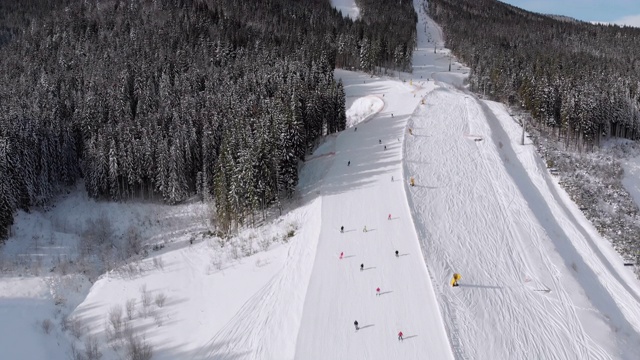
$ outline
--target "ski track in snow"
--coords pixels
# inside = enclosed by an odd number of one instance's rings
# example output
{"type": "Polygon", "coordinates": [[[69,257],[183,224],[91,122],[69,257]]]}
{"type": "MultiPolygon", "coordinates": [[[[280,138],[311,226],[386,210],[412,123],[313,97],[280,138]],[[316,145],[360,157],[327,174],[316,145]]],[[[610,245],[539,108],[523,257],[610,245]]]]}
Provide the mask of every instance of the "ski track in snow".
{"type": "MultiPolygon", "coordinates": [[[[277,274],[243,304],[239,311],[194,355],[192,359],[293,359],[294,345],[291,338],[299,326],[300,315],[311,270],[309,262],[313,256],[317,242],[319,220],[310,223],[292,243],[283,266],[277,274]]],[[[322,199],[318,198],[310,204],[308,212],[304,217],[319,218],[322,199]]]]}
{"type": "MultiPolygon", "coordinates": [[[[406,176],[415,176],[419,185],[411,190],[413,208],[429,268],[442,282],[437,286],[445,320],[457,358],[486,359],[504,358],[517,359],[539,358],[548,359],[606,359],[617,354],[603,350],[602,345],[618,347],[623,358],[633,358],[638,348],[638,334],[619,309],[611,294],[598,282],[592,281],[596,276],[573,247],[571,238],[562,230],[568,225],[558,221],[519,161],[508,137],[487,106],[470,96],[444,85],[428,95],[426,104],[411,120],[415,137],[408,137],[406,155],[406,176]],[[453,272],[462,272],[463,279],[459,288],[450,288],[446,282],[453,272]],[[483,141],[474,141],[463,134],[484,134],[483,141]],[[631,349],[625,350],[621,343],[634,344],[631,349]],[[616,340],[610,331],[615,331],[622,340],[616,340]],[[428,134],[428,142],[419,138],[428,134]]],[[[630,302],[637,301],[635,293],[630,290],[630,302]]]]}

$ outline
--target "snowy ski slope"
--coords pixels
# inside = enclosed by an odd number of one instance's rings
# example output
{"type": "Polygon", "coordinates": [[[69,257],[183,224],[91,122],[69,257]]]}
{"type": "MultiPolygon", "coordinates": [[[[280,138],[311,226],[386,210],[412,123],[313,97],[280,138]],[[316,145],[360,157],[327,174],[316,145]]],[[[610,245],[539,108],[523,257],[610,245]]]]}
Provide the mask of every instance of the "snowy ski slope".
{"type": "MultiPolygon", "coordinates": [[[[601,238],[552,177],[530,144],[520,146],[521,130],[503,105],[479,99],[462,86],[469,70],[454,60],[444,45],[440,28],[424,14],[422,0],[413,0],[419,15],[418,48],[414,53],[414,72],[386,79],[337,69],[334,75],[344,81],[349,129],[329,137],[307,160],[300,173],[298,206],[262,229],[247,229],[247,244],[267,238],[281,238],[293,228],[295,235],[250,255],[225,262],[218,258],[221,250],[212,238],[190,244],[188,233],[168,234],[167,248],[141,261],[142,272],[128,276],[113,272],[100,278],[72,314],[86,329],[80,343],[90,335],[97,337],[105,359],[120,358],[106,332],[108,310],[136,298],[137,312],[127,324],[154,347],[154,359],[310,359],[630,359],[640,359],[640,286],[607,241],[601,238]],[[151,306],[150,314],[143,316],[140,302],[142,287],[152,295],[166,294],[164,306],[151,306]],[[448,285],[454,271],[463,274],[459,288],[448,285]],[[355,331],[353,320],[358,320],[361,330],[355,331]],[[404,332],[404,341],[396,339],[399,331],[404,332]]],[[[0,323],[0,349],[31,333],[32,341],[0,354],[0,358],[21,359],[33,358],[70,359],[64,334],[36,335],[38,322],[59,308],[45,307],[23,299],[48,299],[46,286],[35,281],[0,281],[0,312],[9,323],[24,322],[21,327],[0,323]],[[33,303],[43,312],[31,310],[33,303]]],[[[353,2],[338,0],[341,7],[354,8],[353,2]]]]}
{"type": "Polygon", "coordinates": [[[324,180],[321,233],[296,346],[296,359],[388,359],[392,358],[525,359],[637,359],[640,355],[640,295],[637,282],[622,266],[618,257],[585,219],[549,175],[532,147],[518,145],[521,131],[501,105],[480,100],[460,89],[465,69],[453,61],[454,74],[448,72],[448,50],[438,48],[434,54],[433,44],[442,45],[441,32],[415,1],[420,13],[419,51],[415,52],[413,81],[395,85],[376,80],[370,89],[356,81],[348,85],[384,94],[385,109],[364,124],[340,134],[336,142],[335,162],[324,180]],[[463,274],[460,288],[451,288],[448,283],[453,271],[463,274]],[[390,177],[399,178],[398,165],[403,164],[403,183],[392,182],[390,177]],[[379,286],[392,292],[377,298],[374,289],[379,286]],[[406,340],[399,344],[394,335],[401,330],[406,340]],[[414,176],[418,186],[408,187],[407,178],[414,176]],[[420,242],[426,264],[415,256],[422,250],[415,243],[420,242]],[[356,333],[351,324],[356,318],[362,328],[356,333]],[[392,254],[395,249],[408,256],[395,258],[392,254]],[[426,92],[424,106],[416,101],[426,92]],[[350,258],[338,260],[341,250],[350,258]],[[405,150],[396,140],[405,138],[405,150]],[[376,231],[361,232],[364,225],[376,231]],[[342,224],[347,231],[342,235],[338,230],[342,224]],[[401,200],[407,191],[408,205],[401,200]],[[362,262],[366,271],[357,270],[362,262]]]}
{"type": "Polygon", "coordinates": [[[417,90],[408,84],[390,81],[373,81],[368,88],[364,82],[369,78],[361,75],[361,81],[345,80],[347,92],[353,87],[376,91],[386,106],[377,116],[340,134],[336,140],[334,161],[329,171],[324,177],[321,232],[296,345],[296,359],[417,359],[423,354],[433,354],[440,359],[452,358],[434,291],[424,263],[407,203],[402,173],[402,144],[406,121],[427,89],[417,90]],[[400,330],[405,334],[405,340],[400,344],[395,337],[400,330]],[[355,319],[360,323],[360,330],[356,332],[353,323],[355,319]],[[379,286],[382,291],[379,297],[375,290],[379,286]],[[346,229],[343,234],[339,230],[342,225],[346,229]],[[344,259],[339,259],[340,252],[344,252],[344,259]],[[399,258],[394,255],[395,249],[399,251],[399,258]],[[362,263],[365,270],[358,269],[362,263]]]}

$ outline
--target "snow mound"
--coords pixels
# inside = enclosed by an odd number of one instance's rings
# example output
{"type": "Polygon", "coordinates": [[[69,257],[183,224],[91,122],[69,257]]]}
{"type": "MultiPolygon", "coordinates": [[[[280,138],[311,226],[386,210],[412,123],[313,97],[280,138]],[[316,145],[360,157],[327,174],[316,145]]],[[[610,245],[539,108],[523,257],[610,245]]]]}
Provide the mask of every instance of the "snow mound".
{"type": "Polygon", "coordinates": [[[367,120],[374,115],[381,111],[384,107],[384,101],[379,97],[372,95],[362,97],[355,100],[351,106],[346,112],[347,122],[347,127],[351,127],[356,125],[367,120]]]}

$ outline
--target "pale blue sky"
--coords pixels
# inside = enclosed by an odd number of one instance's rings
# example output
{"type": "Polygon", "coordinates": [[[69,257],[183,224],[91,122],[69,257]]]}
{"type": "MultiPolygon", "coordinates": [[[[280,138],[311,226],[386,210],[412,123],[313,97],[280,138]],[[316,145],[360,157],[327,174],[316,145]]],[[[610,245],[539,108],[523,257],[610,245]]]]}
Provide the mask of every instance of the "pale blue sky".
{"type": "Polygon", "coordinates": [[[591,22],[595,21],[630,25],[640,27],[640,0],[500,0],[500,1],[531,11],[550,14],[565,15],[581,20],[591,22]]]}

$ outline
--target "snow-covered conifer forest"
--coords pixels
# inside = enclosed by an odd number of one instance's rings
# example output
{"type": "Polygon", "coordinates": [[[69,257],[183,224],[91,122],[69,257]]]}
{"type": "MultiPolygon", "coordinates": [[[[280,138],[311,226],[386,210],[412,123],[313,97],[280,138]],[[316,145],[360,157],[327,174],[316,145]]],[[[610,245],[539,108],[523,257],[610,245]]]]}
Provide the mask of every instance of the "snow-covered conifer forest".
{"type": "Polygon", "coordinates": [[[415,13],[410,2],[393,8],[384,1],[365,1],[362,19],[354,22],[341,16],[328,1],[136,1],[26,1],[3,1],[0,16],[0,107],[0,237],[7,237],[15,210],[46,204],[62,188],[83,179],[88,193],[94,198],[116,200],[149,199],[176,204],[197,193],[203,200],[215,199],[217,219],[224,230],[245,222],[249,216],[291,195],[297,183],[298,164],[318,138],[345,128],[344,89],[332,76],[335,66],[373,71],[381,67],[408,71],[415,42],[415,13]]]}

